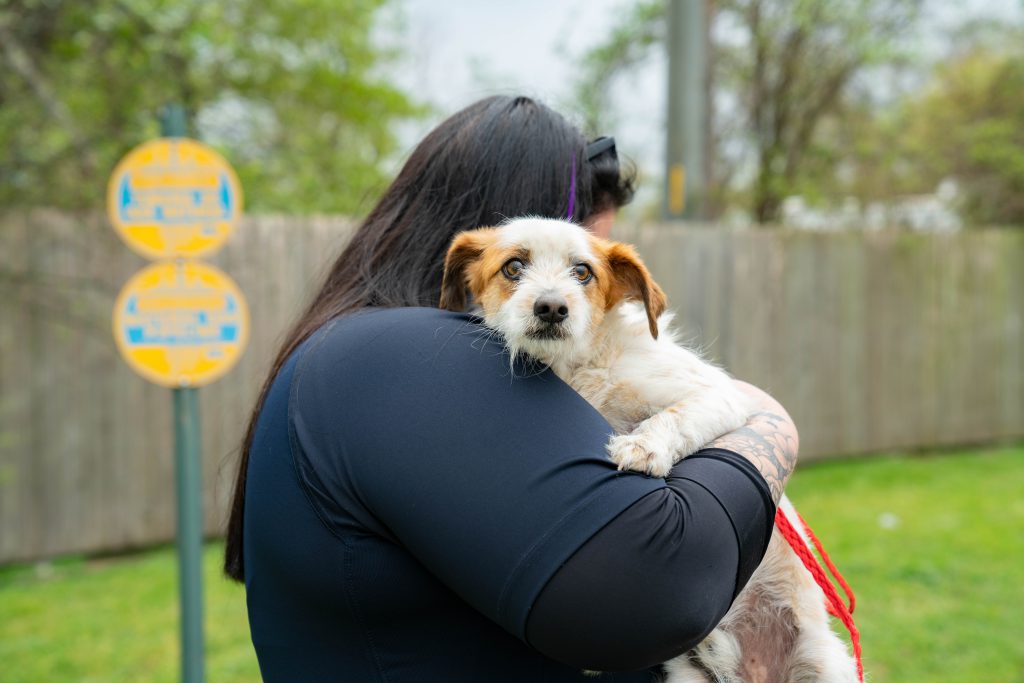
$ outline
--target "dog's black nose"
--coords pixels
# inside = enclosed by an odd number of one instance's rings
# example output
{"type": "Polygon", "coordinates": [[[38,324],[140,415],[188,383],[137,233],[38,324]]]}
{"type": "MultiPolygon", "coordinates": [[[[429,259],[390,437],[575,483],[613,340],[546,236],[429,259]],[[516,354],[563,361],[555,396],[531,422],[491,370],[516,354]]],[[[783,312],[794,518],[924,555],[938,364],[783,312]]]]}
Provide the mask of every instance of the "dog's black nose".
{"type": "Polygon", "coordinates": [[[565,299],[556,295],[546,295],[536,299],[533,309],[535,316],[547,323],[560,323],[568,317],[569,310],[565,299]]]}

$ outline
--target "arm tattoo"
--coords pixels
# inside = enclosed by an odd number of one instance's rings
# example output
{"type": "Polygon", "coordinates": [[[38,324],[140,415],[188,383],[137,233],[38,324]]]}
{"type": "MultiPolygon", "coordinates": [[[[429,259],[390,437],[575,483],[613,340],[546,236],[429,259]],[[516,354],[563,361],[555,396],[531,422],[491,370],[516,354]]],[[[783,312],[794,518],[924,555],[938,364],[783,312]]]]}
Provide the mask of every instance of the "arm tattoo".
{"type": "Polygon", "coordinates": [[[797,454],[796,443],[791,433],[790,422],[781,416],[770,412],[759,412],[752,415],[745,426],[713,440],[707,447],[723,448],[738,453],[754,464],[763,475],[769,486],[774,502],[778,503],[786,483],[796,464],[797,454]]]}

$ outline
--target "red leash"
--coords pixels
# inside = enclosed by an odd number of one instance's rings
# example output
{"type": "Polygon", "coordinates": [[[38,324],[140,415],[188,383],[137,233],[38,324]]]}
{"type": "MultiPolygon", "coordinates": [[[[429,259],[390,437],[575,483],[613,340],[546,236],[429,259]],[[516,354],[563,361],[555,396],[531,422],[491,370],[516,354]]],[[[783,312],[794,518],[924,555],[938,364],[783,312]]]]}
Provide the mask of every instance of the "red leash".
{"type": "Polygon", "coordinates": [[[775,523],[780,532],[811,574],[817,584],[825,593],[827,611],[840,620],[849,632],[856,662],[859,681],[864,682],[860,636],[852,616],[855,606],[855,597],[851,588],[840,573],[825,551],[820,541],[800,515],[796,513],[798,519],[827,567],[830,574],[842,588],[849,601],[848,606],[839,595],[835,587],[800,533],[792,524],[780,507],[777,512],[775,523]]]}

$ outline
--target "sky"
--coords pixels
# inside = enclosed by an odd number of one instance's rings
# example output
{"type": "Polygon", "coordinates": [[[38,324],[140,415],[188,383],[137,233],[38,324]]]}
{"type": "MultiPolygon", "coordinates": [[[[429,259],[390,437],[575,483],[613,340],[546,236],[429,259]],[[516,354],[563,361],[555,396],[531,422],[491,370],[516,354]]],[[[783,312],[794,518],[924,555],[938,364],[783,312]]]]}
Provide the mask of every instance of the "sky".
{"type": "MultiPolygon", "coordinates": [[[[425,97],[436,106],[440,114],[403,133],[403,140],[412,144],[441,119],[480,98],[497,93],[521,93],[540,99],[577,121],[569,100],[575,79],[574,64],[587,49],[599,44],[609,35],[617,17],[632,0],[520,0],[512,3],[465,0],[400,0],[406,26],[408,65],[397,80],[415,96],[425,97]]],[[[656,59],[636,79],[645,95],[636,102],[639,118],[621,130],[604,131],[615,135],[620,150],[660,143],[664,112],[650,110],[651,103],[664,101],[661,92],[665,78],[663,60],[656,59]]],[[[621,118],[628,118],[632,107],[620,102],[621,118]]]]}
{"type": "MultiPolygon", "coordinates": [[[[575,79],[573,64],[586,50],[606,40],[616,20],[634,0],[522,0],[501,2],[484,0],[397,0],[396,5],[404,20],[404,50],[407,56],[394,78],[414,96],[434,104],[438,114],[401,130],[402,145],[409,150],[427,131],[446,116],[482,97],[497,93],[521,93],[538,97],[576,121],[569,96],[575,79]]],[[[619,152],[639,163],[642,185],[645,175],[658,177],[663,160],[665,106],[666,58],[660,49],[625,83],[618,83],[615,92],[614,130],[601,133],[615,135],[619,152]]],[[[1024,14],[1023,0],[926,0],[921,38],[926,50],[942,53],[944,30],[975,16],[995,16],[1020,20],[1024,14]]]]}
{"type": "Polygon", "coordinates": [[[411,52],[415,59],[410,76],[440,104],[455,109],[496,90],[490,84],[500,82],[503,93],[518,89],[551,101],[562,97],[572,82],[571,54],[579,54],[608,35],[617,12],[628,0],[520,0],[516,2],[493,2],[466,0],[400,0],[398,4],[404,11],[411,52]]]}

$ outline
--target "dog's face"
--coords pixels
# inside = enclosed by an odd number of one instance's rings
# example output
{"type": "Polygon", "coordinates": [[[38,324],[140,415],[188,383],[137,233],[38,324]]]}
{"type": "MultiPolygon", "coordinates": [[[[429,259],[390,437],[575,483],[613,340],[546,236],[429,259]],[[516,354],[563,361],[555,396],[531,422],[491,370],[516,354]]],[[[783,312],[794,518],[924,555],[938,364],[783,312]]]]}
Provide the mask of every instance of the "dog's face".
{"type": "Polygon", "coordinates": [[[557,220],[527,218],[515,220],[499,228],[486,228],[457,234],[447,254],[440,306],[452,310],[465,310],[468,290],[488,326],[502,333],[512,353],[522,351],[547,362],[580,356],[608,311],[622,301],[631,298],[645,304],[651,335],[658,337],[657,318],[665,309],[666,298],[631,246],[597,238],[575,224],[557,220]]]}

